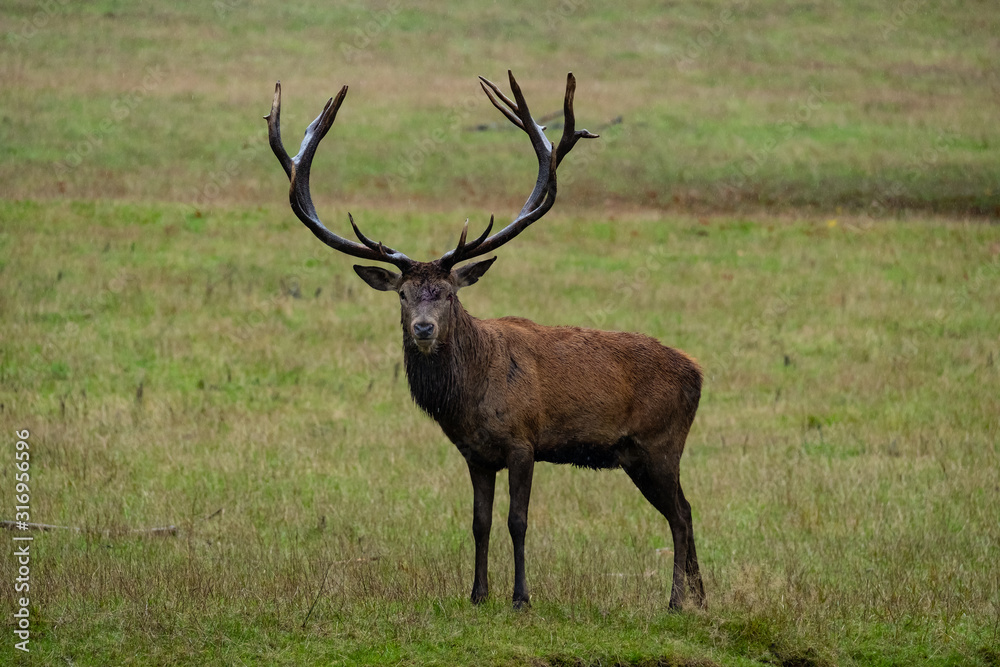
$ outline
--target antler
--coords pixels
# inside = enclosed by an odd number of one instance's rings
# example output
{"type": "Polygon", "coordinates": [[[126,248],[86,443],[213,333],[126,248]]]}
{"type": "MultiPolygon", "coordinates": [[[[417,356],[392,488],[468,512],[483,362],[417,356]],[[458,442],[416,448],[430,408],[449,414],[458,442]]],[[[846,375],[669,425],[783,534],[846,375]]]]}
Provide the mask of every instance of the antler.
{"type": "Polygon", "coordinates": [[[268,122],[269,143],[290,181],[289,197],[291,208],[299,219],[324,243],[334,249],[357,258],[392,263],[402,270],[412,265],[414,261],[398,252],[366,237],[355,224],[352,216],[348,214],[353,229],[361,244],[338,236],[325,227],[319,219],[311,199],[309,180],[312,159],[319,144],[334,122],[337,113],[347,93],[348,87],[344,85],[335,98],[331,98],[326,104],[321,114],[308,126],[298,154],[293,158],[289,157],[283,145],[280,134],[280,116],[281,88],[279,80],[276,84],[270,115],[264,117],[268,122]]]}
{"type": "Polygon", "coordinates": [[[531,140],[539,165],[539,169],[535,186],[517,217],[503,229],[492,236],[488,236],[494,224],[493,216],[482,236],[467,244],[468,221],[464,227],[457,247],[444,255],[438,260],[444,268],[449,269],[459,262],[492,252],[515,237],[530,225],[545,215],[554,204],[557,193],[556,172],[558,165],[581,138],[596,138],[600,136],[585,130],[575,130],[575,117],[573,108],[576,80],[572,73],[568,73],[564,105],[564,129],[559,145],[555,149],[542,130],[546,128],[538,124],[531,115],[525,98],[510,69],[508,73],[514,101],[510,100],[494,83],[480,76],[481,86],[495,107],[515,125],[525,131],[531,140]]]}

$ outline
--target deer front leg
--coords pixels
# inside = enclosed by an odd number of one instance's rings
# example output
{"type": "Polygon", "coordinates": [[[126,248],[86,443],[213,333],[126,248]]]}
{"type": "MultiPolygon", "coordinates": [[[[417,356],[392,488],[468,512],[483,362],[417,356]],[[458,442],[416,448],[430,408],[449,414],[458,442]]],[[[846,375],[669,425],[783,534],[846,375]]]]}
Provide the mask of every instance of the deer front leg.
{"type": "Polygon", "coordinates": [[[496,472],[481,468],[470,462],[469,467],[474,494],[473,533],[475,544],[475,569],[474,580],[471,596],[472,603],[478,604],[484,601],[488,596],[488,553],[492,519],[492,513],[495,489],[496,472]]]}
{"type": "Polygon", "coordinates": [[[524,548],[534,460],[530,450],[514,452],[508,460],[510,496],[510,505],[508,525],[513,545],[515,572],[515,579],[513,595],[513,605],[516,610],[530,606],[530,597],[526,582],[524,548]]]}

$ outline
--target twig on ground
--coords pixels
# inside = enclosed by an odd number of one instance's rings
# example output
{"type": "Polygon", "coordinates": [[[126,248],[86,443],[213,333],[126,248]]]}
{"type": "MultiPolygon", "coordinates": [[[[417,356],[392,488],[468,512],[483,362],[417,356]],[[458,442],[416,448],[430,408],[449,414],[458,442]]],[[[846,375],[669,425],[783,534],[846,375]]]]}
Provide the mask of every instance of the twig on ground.
{"type": "MultiPolygon", "coordinates": [[[[464,131],[478,132],[499,130],[502,131],[513,129],[516,127],[508,123],[491,122],[489,123],[481,123],[464,127],[464,131]]],[[[551,125],[546,126],[547,122],[563,115],[561,111],[540,117],[537,122],[548,129],[560,129],[564,126],[561,120],[551,125]]],[[[608,127],[623,124],[623,116],[619,115],[595,127],[594,130],[598,132],[608,127]]]]}
{"type": "Polygon", "coordinates": [[[329,572],[334,563],[335,562],[330,562],[324,572],[324,576],[315,598],[303,621],[301,628],[305,630],[307,622],[320,598],[328,577],[329,572]]]}
{"type": "MultiPolygon", "coordinates": [[[[22,522],[4,520],[0,522],[0,527],[10,530],[17,530],[40,531],[47,532],[55,530],[66,530],[77,532],[99,533],[104,535],[116,533],[116,531],[104,530],[105,531],[85,530],[78,527],[53,525],[51,524],[22,522]]],[[[161,536],[166,535],[175,536],[178,531],[177,527],[173,525],[141,529],[134,529],[126,532],[133,534],[148,534],[161,536]]]]}

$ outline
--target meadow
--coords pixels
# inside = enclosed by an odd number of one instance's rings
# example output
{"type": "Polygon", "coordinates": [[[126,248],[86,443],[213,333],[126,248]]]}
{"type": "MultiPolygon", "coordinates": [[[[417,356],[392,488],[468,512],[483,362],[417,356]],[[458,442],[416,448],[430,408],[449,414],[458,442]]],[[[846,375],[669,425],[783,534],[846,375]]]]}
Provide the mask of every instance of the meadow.
{"type": "Polygon", "coordinates": [[[0,521],[15,518],[15,431],[30,431],[30,520],[64,528],[31,532],[30,654],[16,649],[16,531],[0,531],[0,663],[13,664],[942,665],[1000,665],[1000,125],[996,107],[999,20],[987,2],[921,3],[639,3],[619,9],[570,0],[545,9],[529,3],[321,5],[224,0],[163,6],[8,2],[0,13],[0,421],[0,521]],[[466,308],[479,318],[516,314],[542,322],[645,332],[700,359],[706,387],[681,467],[708,593],[708,609],[668,613],[671,544],[666,523],[622,473],[540,464],[535,471],[527,546],[531,610],[510,610],[512,568],[504,474],[499,478],[491,553],[491,600],[476,608],[467,600],[472,581],[471,486],[464,461],[434,423],[412,404],[402,369],[396,298],[366,288],[343,258],[316,241],[288,210],[284,175],[267,147],[264,120],[276,79],[284,87],[283,125],[287,147],[343,83],[352,89],[313,166],[313,192],[322,220],[343,234],[349,209],[366,233],[423,260],[452,247],[466,217],[474,229],[517,212],[536,168],[525,136],[508,130],[475,83],[480,73],[498,82],[514,70],[537,117],[559,109],[566,71],[577,74],[577,123],[603,135],[577,147],[561,169],[556,209],[506,248],[486,278],[461,293],[466,308]]]}

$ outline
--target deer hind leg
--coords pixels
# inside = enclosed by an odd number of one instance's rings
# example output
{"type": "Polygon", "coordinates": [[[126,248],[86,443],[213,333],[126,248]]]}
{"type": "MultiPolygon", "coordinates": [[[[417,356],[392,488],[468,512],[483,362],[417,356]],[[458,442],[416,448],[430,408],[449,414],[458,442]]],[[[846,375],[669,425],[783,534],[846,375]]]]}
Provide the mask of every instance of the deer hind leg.
{"type": "MultiPolygon", "coordinates": [[[[622,464],[626,472],[648,501],[667,519],[672,535],[674,550],[673,575],[669,607],[676,610],[683,606],[685,587],[685,574],[688,570],[689,548],[693,543],[689,511],[685,511],[686,501],[681,503],[683,496],[680,490],[678,461],[674,457],[659,455],[652,455],[648,452],[637,452],[628,463],[622,464]]],[[[695,552],[690,549],[691,558],[695,552]]]]}
{"type": "Polygon", "coordinates": [[[510,502],[508,526],[512,541],[515,571],[513,598],[513,605],[515,609],[530,607],[530,596],[526,581],[524,552],[528,510],[533,473],[534,462],[530,453],[522,452],[510,456],[508,462],[509,474],[510,502]]]}
{"type": "Polygon", "coordinates": [[[691,589],[696,603],[703,609],[707,607],[703,582],[697,558],[696,552],[690,503],[686,499],[680,484],[678,482],[678,495],[680,502],[682,515],[689,527],[688,534],[689,538],[687,550],[687,557],[685,567],[688,585],[691,589]]]}

